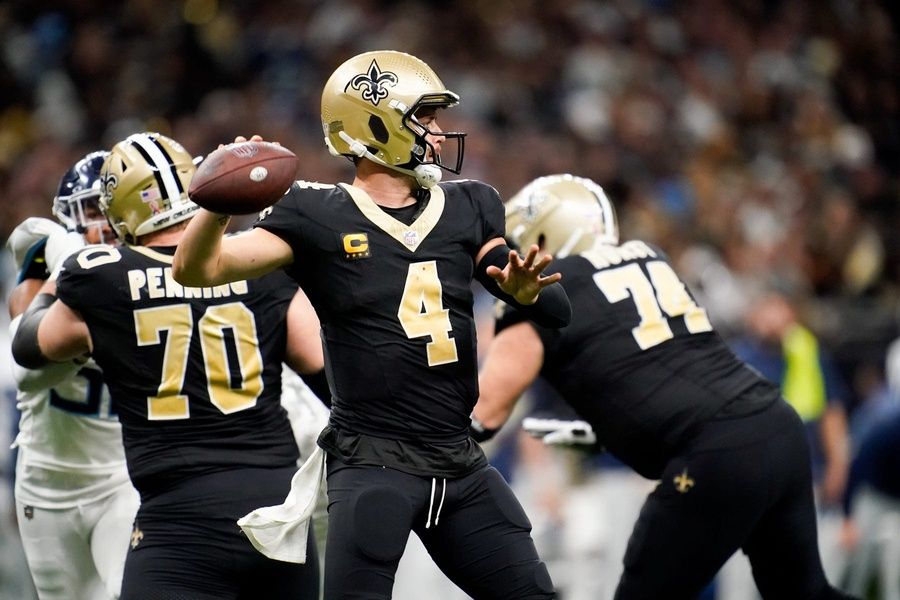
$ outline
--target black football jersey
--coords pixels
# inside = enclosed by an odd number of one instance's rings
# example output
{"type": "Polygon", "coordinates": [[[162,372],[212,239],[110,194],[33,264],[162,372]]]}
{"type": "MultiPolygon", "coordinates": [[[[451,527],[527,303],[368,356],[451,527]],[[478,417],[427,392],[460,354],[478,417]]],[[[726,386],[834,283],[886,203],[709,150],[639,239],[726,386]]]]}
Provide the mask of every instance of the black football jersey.
{"type": "Polygon", "coordinates": [[[281,271],[253,280],[239,281],[215,287],[198,288],[181,286],[171,277],[172,247],[157,248],[92,246],[72,256],[66,262],[58,282],[58,298],[82,314],[92,337],[94,358],[102,369],[121,421],[126,459],[132,481],[144,497],[187,477],[237,467],[277,467],[294,465],[299,453],[287,417],[280,403],[282,362],[286,343],[286,312],[298,286],[281,271]]]}
{"type": "MultiPolygon", "coordinates": [[[[752,390],[753,402],[765,405],[777,399],[779,391],[736,358],[712,327],[704,310],[696,303],[661,251],[638,240],[615,246],[602,246],[579,255],[555,260],[548,272],[558,271],[573,308],[573,320],[567,327],[557,330],[538,328],[545,348],[542,374],[595,430],[600,444],[646,477],[655,478],[686,438],[729,404],[752,390]]],[[[507,306],[497,322],[497,332],[524,319],[521,314],[507,306]]]]}
{"type": "MultiPolygon", "coordinates": [[[[349,185],[329,185],[299,182],[255,224],[283,238],[293,249],[294,263],[287,269],[305,291],[320,317],[333,396],[331,424],[340,430],[389,439],[440,443],[466,441],[469,417],[478,395],[475,327],[471,286],[476,254],[485,243],[504,234],[504,212],[498,193],[492,187],[476,181],[456,181],[433,187],[426,205],[409,226],[382,210],[364,191],[349,185]]],[[[423,471],[442,472],[444,466],[434,464],[423,471]]],[[[474,453],[464,452],[459,461],[473,460],[474,453]]]]}

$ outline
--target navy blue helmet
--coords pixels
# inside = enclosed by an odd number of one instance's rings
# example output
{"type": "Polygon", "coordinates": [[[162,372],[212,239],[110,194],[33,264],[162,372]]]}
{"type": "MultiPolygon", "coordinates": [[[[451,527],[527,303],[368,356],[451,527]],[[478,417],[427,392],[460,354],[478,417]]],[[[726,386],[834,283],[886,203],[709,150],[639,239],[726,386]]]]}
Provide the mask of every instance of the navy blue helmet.
{"type": "Polygon", "coordinates": [[[73,165],[62,177],[57,194],[54,198],[52,213],[67,230],[83,233],[91,226],[101,226],[107,223],[106,218],[102,216],[99,205],[100,193],[100,174],[101,168],[109,152],[105,151],[96,151],[88,154],[73,165]]]}

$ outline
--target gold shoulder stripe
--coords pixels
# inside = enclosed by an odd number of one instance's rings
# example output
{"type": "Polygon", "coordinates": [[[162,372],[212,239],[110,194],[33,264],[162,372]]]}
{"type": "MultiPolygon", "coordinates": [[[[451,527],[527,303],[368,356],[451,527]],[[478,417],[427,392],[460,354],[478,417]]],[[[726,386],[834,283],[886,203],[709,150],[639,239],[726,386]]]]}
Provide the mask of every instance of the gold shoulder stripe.
{"type": "Polygon", "coordinates": [[[428,205],[419,217],[411,225],[407,225],[395,219],[380,208],[363,189],[344,183],[338,185],[346,190],[356,205],[366,218],[391,237],[414,253],[420,245],[437,224],[443,212],[445,204],[445,196],[443,191],[438,185],[430,188],[431,195],[428,205]]]}
{"type": "Polygon", "coordinates": [[[173,256],[158,252],[148,247],[140,246],[128,246],[133,250],[142,254],[152,259],[172,265],[173,261],[173,256]]]}

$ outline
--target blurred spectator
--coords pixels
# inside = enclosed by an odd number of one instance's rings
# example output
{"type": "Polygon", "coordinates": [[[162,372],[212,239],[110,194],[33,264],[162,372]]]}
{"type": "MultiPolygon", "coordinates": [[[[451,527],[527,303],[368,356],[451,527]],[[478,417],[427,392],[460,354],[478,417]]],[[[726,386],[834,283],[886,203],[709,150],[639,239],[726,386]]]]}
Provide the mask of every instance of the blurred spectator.
{"type": "Polygon", "coordinates": [[[810,443],[819,525],[819,545],[826,573],[830,581],[840,581],[844,563],[844,557],[839,544],[840,518],[837,511],[844,494],[849,465],[850,451],[846,409],[847,389],[827,350],[812,331],[801,323],[795,308],[787,297],[777,292],[769,292],[750,306],[746,315],[747,334],[732,341],[732,348],[738,356],[781,387],[782,395],[798,413],[806,426],[810,443]]]}
{"type": "Polygon", "coordinates": [[[846,591],[863,596],[875,584],[881,599],[900,598],[900,411],[895,410],[893,417],[876,424],[861,441],[860,450],[853,462],[847,493],[846,510],[842,541],[847,549],[852,552],[848,567],[846,591]]]}
{"type": "Polygon", "coordinates": [[[887,385],[873,396],[860,411],[854,430],[857,447],[851,466],[844,502],[845,518],[842,541],[850,555],[847,574],[847,591],[863,596],[874,586],[878,591],[880,598],[900,598],[900,338],[889,347],[886,363],[887,385]]]}

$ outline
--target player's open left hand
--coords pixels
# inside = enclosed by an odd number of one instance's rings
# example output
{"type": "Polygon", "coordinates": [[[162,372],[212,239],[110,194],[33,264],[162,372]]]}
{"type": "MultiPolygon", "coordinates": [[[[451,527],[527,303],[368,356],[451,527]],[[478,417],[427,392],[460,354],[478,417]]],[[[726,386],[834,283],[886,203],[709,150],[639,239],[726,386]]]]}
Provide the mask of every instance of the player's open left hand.
{"type": "Polygon", "coordinates": [[[523,259],[514,249],[509,252],[509,264],[502,270],[495,266],[487,266],[486,273],[495,280],[503,291],[511,296],[522,305],[529,305],[534,303],[542,289],[560,280],[562,275],[556,273],[546,276],[541,275],[552,261],[552,257],[548,254],[537,257],[540,248],[536,245],[532,245],[523,259]]]}

